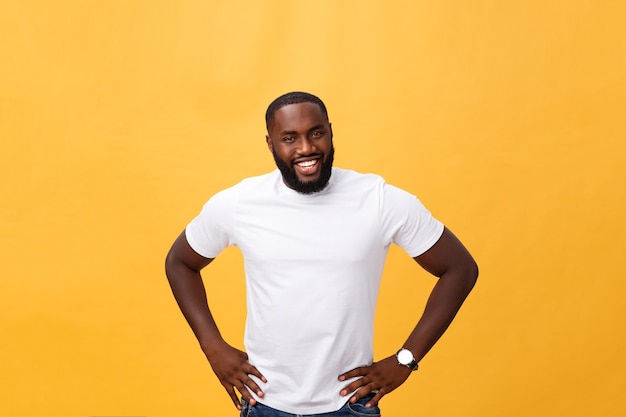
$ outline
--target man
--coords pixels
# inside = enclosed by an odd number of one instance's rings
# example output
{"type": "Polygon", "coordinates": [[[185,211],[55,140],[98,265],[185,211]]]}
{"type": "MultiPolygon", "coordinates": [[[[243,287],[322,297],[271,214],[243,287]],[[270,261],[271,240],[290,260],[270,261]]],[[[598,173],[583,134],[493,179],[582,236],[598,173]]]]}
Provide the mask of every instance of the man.
{"type": "Polygon", "coordinates": [[[456,237],[427,211],[417,198],[384,182],[379,176],[333,168],[333,133],[325,105],[319,98],[307,93],[295,92],[283,95],[270,104],[266,114],[267,144],[278,167],[274,172],[248,179],[213,196],[173,244],[166,261],[166,272],[175,297],[216,375],[243,416],[282,416],[329,413],[326,417],[351,415],[350,408],[364,414],[379,414],[378,402],[381,398],[401,385],[417,367],[419,362],[445,331],[474,285],[478,275],[476,263],[456,237]],[[377,362],[373,361],[372,347],[374,312],[385,257],[391,243],[399,244],[423,268],[439,278],[432,291],[421,319],[398,351],[377,362]],[[209,309],[200,273],[226,246],[238,246],[244,256],[248,312],[244,342],[246,353],[234,348],[222,338],[209,309]]]}

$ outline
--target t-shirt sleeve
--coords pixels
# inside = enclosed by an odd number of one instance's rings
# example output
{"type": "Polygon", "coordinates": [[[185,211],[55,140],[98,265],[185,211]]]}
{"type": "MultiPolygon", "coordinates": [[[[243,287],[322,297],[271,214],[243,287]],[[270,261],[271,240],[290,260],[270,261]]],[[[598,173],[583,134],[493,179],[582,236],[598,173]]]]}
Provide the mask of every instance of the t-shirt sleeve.
{"type": "Polygon", "coordinates": [[[224,190],[214,195],[203,207],[199,215],[192,220],[186,227],[185,232],[187,240],[192,249],[202,256],[209,258],[214,258],[225,248],[233,244],[232,236],[234,216],[236,201],[235,194],[230,190],[224,190]]]}
{"type": "Polygon", "coordinates": [[[433,246],[440,238],[444,229],[444,225],[434,217],[426,207],[412,194],[388,184],[383,185],[383,198],[382,215],[384,239],[387,244],[394,243],[401,247],[412,257],[421,255],[433,246]]]}

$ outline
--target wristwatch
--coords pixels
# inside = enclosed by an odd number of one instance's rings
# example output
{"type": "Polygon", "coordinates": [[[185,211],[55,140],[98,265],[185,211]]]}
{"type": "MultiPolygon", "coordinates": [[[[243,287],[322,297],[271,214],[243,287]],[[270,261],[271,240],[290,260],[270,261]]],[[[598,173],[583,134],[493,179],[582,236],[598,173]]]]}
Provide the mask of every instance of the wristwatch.
{"type": "Polygon", "coordinates": [[[418,368],[418,364],[414,357],[412,352],[409,349],[401,348],[396,354],[397,359],[399,364],[407,367],[413,371],[416,371],[418,368]]]}

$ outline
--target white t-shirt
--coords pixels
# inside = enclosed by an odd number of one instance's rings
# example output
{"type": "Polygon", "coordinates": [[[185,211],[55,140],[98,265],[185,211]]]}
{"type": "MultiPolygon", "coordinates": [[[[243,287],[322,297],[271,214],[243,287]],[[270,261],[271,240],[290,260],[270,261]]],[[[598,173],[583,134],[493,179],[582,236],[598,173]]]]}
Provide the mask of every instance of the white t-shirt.
{"type": "Polygon", "coordinates": [[[413,195],[387,184],[379,176],[334,168],[328,186],[321,192],[308,195],[299,194],[285,185],[279,171],[248,179],[213,196],[205,205],[202,211],[186,228],[186,237],[191,247],[202,256],[213,259],[227,246],[236,245],[244,256],[248,310],[244,341],[249,360],[268,380],[264,383],[255,378],[265,393],[258,401],[276,409],[295,414],[313,414],[337,411],[349,397],[341,397],[338,392],[348,384],[337,380],[340,374],[357,367],[371,364],[373,360],[373,326],[375,309],[384,262],[391,242],[399,245],[412,257],[418,256],[433,246],[443,233],[443,227],[413,195]]]}

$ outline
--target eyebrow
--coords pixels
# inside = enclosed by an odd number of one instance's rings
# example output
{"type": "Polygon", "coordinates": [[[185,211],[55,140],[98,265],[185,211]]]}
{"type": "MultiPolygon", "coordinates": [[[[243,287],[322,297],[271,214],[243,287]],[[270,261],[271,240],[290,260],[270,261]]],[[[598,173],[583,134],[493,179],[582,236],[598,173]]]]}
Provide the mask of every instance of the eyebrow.
{"type": "MultiPolygon", "coordinates": [[[[324,124],[319,124],[312,127],[307,131],[309,132],[322,128],[324,128],[324,124]]],[[[280,135],[292,134],[296,134],[299,132],[295,131],[289,131],[285,130],[285,131],[280,132],[280,135]]]]}

